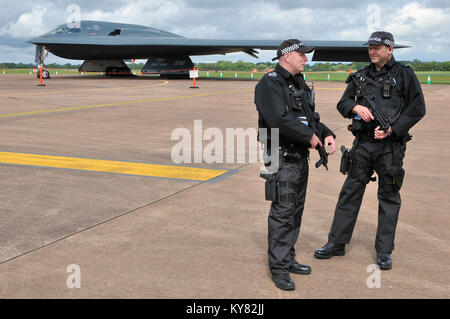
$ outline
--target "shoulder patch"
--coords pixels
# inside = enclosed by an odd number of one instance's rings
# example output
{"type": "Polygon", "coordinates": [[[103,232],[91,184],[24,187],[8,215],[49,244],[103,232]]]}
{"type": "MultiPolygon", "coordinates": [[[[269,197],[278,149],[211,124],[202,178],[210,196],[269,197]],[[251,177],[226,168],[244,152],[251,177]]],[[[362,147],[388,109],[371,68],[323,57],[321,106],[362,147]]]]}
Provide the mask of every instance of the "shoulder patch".
{"type": "Polygon", "coordinates": [[[267,73],[268,76],[273,77],[277,77],[277,73],[275,71],[267,73]]]}
{"type": "Polygon", "coordinates": [[[410,68],[412,67],[408,64],[403,63],[396,61],[396,65],[397,64],[403,67],[404,68],[410,68]]]}

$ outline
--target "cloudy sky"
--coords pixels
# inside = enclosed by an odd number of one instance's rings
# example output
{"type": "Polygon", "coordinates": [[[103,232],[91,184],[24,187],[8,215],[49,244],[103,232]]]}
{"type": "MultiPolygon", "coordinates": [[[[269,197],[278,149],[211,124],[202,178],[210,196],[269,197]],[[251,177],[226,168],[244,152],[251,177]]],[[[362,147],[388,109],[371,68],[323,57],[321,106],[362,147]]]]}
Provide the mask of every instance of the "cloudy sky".
{"type": "MultiPolygon", "coordinates": [[[[295,38],[313,40],[366,40],[373,30],[386,30],[392,32],[397,43],[411,45],[411,48],[396,50],[395,55],[398,60],[450,61],[450,0],[409,1],[405,0],[396,1],[314,0],[310,1],[286,0],[142,0],[26,0],[20,1],[0,0],[0,62],[17,62],[30,63],[34,62],[34,46],[25,42],[30,38],[41,35],[67,22],[69,18],[79,15],[82,20],[95,20],[139,24],[150,26],[193,38],[236,39],[280,39],[295,38]]],[[[274,51],[261,51],[259,60],[254,59],[243,53],[238,53],[221,56],[192,57],[194,62],[212,62],[218,60],[268,61],[274,56],[274,51]]],[[[62,59],[50,54],[45,62],[70,63],[80,63],[80,61],[62,59]]]]}

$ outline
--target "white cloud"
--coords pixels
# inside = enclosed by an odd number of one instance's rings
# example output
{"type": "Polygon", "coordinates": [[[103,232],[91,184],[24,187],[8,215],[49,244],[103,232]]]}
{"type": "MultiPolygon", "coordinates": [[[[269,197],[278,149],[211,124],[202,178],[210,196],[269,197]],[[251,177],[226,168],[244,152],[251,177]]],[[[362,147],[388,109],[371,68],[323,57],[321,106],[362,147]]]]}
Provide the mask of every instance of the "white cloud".
{"type": "Polygon", "coordinates": [[[42,30],[44,29],[44,17],[47,12],[47,8],[38,4],[34,5],[31,12],[24,13],[20,15],[16,22],[10,23],[7,24],[0,29],[0,35],[14,37],[18,38],[38,36],[38,35],[42,34],[42,30]]]}
{"type": "Polygon", "coordinates": [[[399,50],[397,55],[410,60],[417,58],[424,60],[450,60],[449,52],[450,50],[450,41],[448,35],[450,32],[450,8],[429,8],[424,5],[417,2],[411,2],[396,10],[391,13],[389,21],[385,29],[392,32],[397,43],[407,44],[412,46],[412,48],[399,50]]]}
{"type": "MultiPolygon", "coordinates": [[[[218,1],[202,0],[98,0],[94,2],[90,0],[76,0],[81,9],[81,18],[85,20],[98,20],[146,25],[194,38],[237,39],[274,39],[299,38],[303,40],[366,40],[371,32],[367,25],[369,14],[368,7],[373,1],[368,0],[360,1],[345,0],[338,2],[330,0],[316,0],[312,3],[296,0],[222,0],[218,1]]],[[[415,58],[423,60],[449,60],[450,42],[448,35],[450,31],[450,8],[445,0],[426,0],[419,2],[380,0],[375,3],[381,8],[379,25],[381,29],[392,32],[397,43],[412,45],[410,49],[396,50],[396,58],[411,60],[415,58]]],[[[8,0],[0,0],[0,5],[11,7],[11,15],[0,11],[0,45],[9,46],[18,46],[12,44],[47,32],[66,22],[68,15],[67,8],[74,0],[61,0],[54,2],[47,0],[29,0],[13,3],[8,0]]],[[[261,51],[260,60],[256,60],[244,54],[214,56],[215,60],[220,59],[256,61],[266,61],[273,57],[273,52],[261,51]]],[[[196,60],[211,60],[213,57],[195,57],[196,60]]],[[[32,53],[30,61],[35,57],[32,53]]]]}
{"type": "Polygon", "coordinates": [[[146,1],[140,0],[134,1],[128,0],[113,10],[106,12],[100,9],[95,10],[90,12],[82,11],[82,19],[87,20],[109,21],[125,23],[140,24],[150,26],[164,25],[166,20],[171,20],[182,12],[184,8],[184,2],[177,0],[166,1],[160,0],[146,1]]]}
{"type": "Polygon", "coordinates": [[[20,63],[18,62],[29,63],[34,63],[35,52],[35,48],[34,46],[30,46],[25,48],[15,48],[3,45],[0,45],[0,62],[13,62],[20,63]]]}
{"type": "Polygon", "coordinates": [[[428,37],[434,30],[441,34],[445,33],[447,35],[450,30],[449,22],[450,20],[450,9],[427,8],[422,4],[415,2],[407,4],[390,15],[391,17],[390,22],[387,26],[388,30],[393,30],[398,37],[408,37],[415,36],[428,37]]]}

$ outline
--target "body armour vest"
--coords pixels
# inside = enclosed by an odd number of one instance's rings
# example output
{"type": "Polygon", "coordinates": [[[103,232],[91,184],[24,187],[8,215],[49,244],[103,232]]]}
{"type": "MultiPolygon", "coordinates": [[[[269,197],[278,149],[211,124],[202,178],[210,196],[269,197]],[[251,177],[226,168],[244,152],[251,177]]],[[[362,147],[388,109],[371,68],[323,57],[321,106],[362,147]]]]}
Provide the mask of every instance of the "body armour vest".
{"type": "MultiPolygon", "coordinates": [[[[294,97],[291,93],[289,86],[294,85],[296,89],[304,89],[309,96],[311,93],[311,91],[307,84],[302,85],[301,81],[294,83],[292,81],[288,81],[284,79],[282,75],[277,73],[277,77],[279,77],[280,81],[282,85],[281,89],[285,100],[285,104],[287,112],[292,113],[300,121],[298,124],[301,125],[300,122],[304,124],[304,125],[309,126],[306,116],[305,112],[302,105],[298,105],[294,97]]],[[[271,146],[271,131],[269,127],[259,112],[258,120],[258,124],[259,128],[267,128],[267,135],[262,139],[258,131],[258,141],[266,145],[269,150],[271,146]]],[[[291,141],[288,137],[280,135],[279,138],[279,146],[291,146],[298,149],[307,149],[309,145],[300,144],[296,144],[291,141]]],[[[274,70],[273,73],[276,73],[274,70]]]]}
{"type": "MultiPolygon", "coordinates": [[[[402,68],[406,67],[397,62],[386,72],[377,74],[375,71],[368,66],[359,71],[362,76],[366,79],[368,93],[374,96],[376,105],[380,107],[384,113],[388,118],[391,125],[397,120],[402,110],[404,101],[403,88],[402,68]]],[[[370,106],[367,100],[358,89],[355,95],[355,99],[358,104],[365,106],[370,106]]],[[[370,130],[373,130],[379,123],[370,123],[370,130]]]]}

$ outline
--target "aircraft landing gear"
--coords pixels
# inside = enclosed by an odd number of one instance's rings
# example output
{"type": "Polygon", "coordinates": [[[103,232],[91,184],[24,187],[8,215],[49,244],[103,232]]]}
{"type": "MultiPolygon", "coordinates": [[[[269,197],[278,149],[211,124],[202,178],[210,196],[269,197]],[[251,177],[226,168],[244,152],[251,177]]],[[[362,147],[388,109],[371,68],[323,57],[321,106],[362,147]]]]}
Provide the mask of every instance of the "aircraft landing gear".
{"type": "MultiPolygon", "coordinates": [[[[50,77],[50,73],[47,69],[43,69],[42,72],[42,78],[45,79],[49,79],[50,77]]],[[[40,69],[37,69],[37,78],[40,79],[40,69]]]]}

